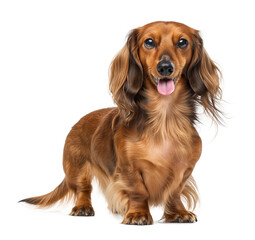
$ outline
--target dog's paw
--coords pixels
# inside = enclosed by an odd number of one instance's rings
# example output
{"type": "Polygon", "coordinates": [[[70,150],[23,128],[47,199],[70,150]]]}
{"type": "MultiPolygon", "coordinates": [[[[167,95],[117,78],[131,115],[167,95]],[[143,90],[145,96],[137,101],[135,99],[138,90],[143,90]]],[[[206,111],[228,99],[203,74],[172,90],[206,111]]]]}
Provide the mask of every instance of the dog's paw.
{"type": "Polygon", "coordinates": [[[70,214],[72,216],[94,216],[95,214],[94,210],[92,206],[75,206],[72,210],[70,214]]]}
{"type": "Polygon", "coordinates": [[[195,214],[191,212],[187,211],[183,211],[179,213],[175,213],[168,215],[169,214],[164,214],[163,219],[162,217],[163,222],[168,223],[192,223],[197,222],[197,218],[195,214]]]}
{"type": "Polygon", "coordinates": [[[127,213],[123,220],[122,224],[137,225],[149,225],[153,224],[153,220],[151,214],[148,212],[135,212],[131,213],[127,213]]]}

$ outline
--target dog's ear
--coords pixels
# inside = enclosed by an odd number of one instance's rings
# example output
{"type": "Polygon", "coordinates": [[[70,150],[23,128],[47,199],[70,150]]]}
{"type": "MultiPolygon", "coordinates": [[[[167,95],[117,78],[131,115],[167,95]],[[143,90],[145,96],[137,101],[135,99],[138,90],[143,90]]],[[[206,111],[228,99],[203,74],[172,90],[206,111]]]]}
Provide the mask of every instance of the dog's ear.
{"type": "Polygon", "coordinates": [[[219,122],[221,121],[221,113],[217,107],[217,103],[221,98],[222,93],[220,86],[220,80],[221,72],[209,56],[203,46],[203,41],[198,32],[193,35],[192,52],[193,51],[191,60],[188,66],[186,73],[186,77],[192,90],[196,96],[196,100],[202,105],[207,113],[215,120],[219,122]]]}
{"type": "Polygon", "coordinates": [[[124,119],[128,122],[132,120],[138,110],[137,100],[139,91],[142,87],[143,83],[143,69],[139,58],[138,51],[138,45],[139,31],[136,29],[129,34],[126,44],[114,59],[110,67],[110,90],[113,96],[113,98],[120,110],[123,115],[124,119]]]}

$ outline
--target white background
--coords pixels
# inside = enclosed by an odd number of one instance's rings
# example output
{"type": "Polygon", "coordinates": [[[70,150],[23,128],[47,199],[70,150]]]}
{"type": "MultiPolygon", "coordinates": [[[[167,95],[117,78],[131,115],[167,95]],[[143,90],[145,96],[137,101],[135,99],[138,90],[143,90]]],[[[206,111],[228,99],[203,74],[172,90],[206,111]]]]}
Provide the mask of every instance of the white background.
{"type": "Polygon", "coordinates": [[[0,3],[0,159],[0,173],[1,195],[0,199],[1,239],[95,239],[99,237],[109,239],[161,239],[225,239],[254,239],[254,182],[255,159],[254,154],[255,143],[254,110],[255,97],[254,58],[255,54],[254,7],[252,1],[201,1],[188,0],[126,1],[57,1],[53,0],[35,1],[2,1],[0,3]],[[178,21],[200,30],[208,53],[221,67],[223,74],[224,108],[227,116],[226,127],[219,127],[217,136],[209,120],[203,117],[203,125],[199,125],[198,129],[203,141],[203,154],[195,169],[194,175],[200,191],[201,201],[200,207],[195,211],[198,217],[198,222],[194,224],[163,224],[158,222],[163,213],[161,208],[152,209],[155,225],[142,227],[120,225],[122,219],[109,213],[104,198],[95,184],[92,199],[96,216],[89,218],[67,216],[73,206],[71,204],[61,209],[36,210],[23,204],[17,204],[18,200],[47,193],[55,188],[64,178],[62,167],[62,154],[65,138],[72,126],[84,115],[93,110],[114,105],[108,90],[108,68],[112,59],[125,43],[126,34],[132,29],[157,20],[178,21]]]}

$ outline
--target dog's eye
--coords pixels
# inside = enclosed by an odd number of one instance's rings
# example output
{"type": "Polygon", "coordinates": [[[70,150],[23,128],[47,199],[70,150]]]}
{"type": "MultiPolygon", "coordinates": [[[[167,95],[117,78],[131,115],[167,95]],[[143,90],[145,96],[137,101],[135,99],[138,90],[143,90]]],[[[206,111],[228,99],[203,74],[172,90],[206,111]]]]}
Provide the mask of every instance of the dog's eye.
{"type": "Polygon", "coordinates": [[[179,40],[177,45],[179,47],[177,48],[184,49],[188,46],[188,41],[186,39],[182,38],[180,39],[179,40]]]}
{"type": "Polygon", "coordinates": [[[149,49],[155,48],[156,47],[156,43],[155,42],[152,38],[149,38],[144,41],[144,46],[149,49]]]}

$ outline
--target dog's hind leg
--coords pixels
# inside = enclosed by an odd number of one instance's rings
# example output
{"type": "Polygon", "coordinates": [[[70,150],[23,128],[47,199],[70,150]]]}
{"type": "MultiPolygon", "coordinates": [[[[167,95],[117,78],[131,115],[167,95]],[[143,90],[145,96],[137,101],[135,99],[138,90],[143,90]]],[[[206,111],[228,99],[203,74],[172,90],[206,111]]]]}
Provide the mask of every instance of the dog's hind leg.
{"type": "Polygon", "coordinates": [[[92,181],[94,175],[91,164],[90,155],[90,146],[89,142],[90,140],[87,134],[86,130],[84,135],[83,129],[80,125],[80,123],[77,123],[70,132],[66,140],[64,150],[63,161],[63,165],[68,185],[72,190],[75,194],[75,205],[71,211],[70,215],[75,216],[94,216],[94,211],[91,203],[92,181]]]}
{"type": "Polygon", "coordinates": [[[70,214],[70,215],[75,216],[94,216],[95,213],[93,207],[92,208],[91,197],[92,187],[91,182],[93,177],[91,174],[91,167],[89,162],[88,162],[84,164],[84,165],[80,170],[80,174],[77,178],[75,182],[75,186],[72,186],[75,188],[76,198],[75,206],[73,208],[70,214]]]}

